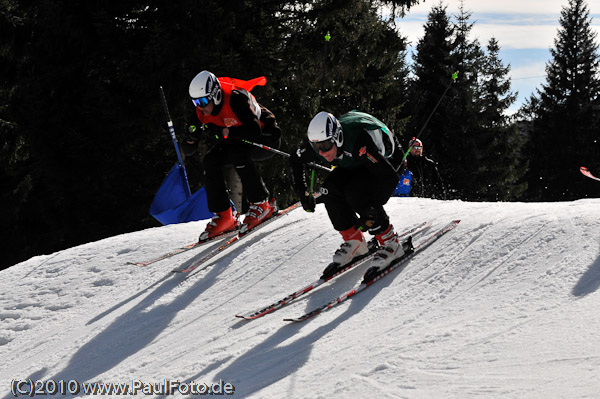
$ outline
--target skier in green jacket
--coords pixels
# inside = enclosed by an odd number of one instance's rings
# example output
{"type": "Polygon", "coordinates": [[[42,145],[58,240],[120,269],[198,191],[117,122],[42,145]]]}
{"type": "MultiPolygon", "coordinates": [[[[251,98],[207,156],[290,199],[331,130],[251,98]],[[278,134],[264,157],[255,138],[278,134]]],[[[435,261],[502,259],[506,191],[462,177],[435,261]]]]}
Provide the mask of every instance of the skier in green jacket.
{"type": "Polygon", "coordinates": [[[335,167],[321,186],[319,201],[324,203],[333,226],[341,234],[344,241],[333,256],[333,263],[324,270],[324,277],[332,273],[342,265],[348,264],[356,257],[368,253],[368,247],[362,230],[366,230],[375,237],[379,247],[372,262],[372,266],[365,275],[365,280],[372,278],[376,271],[387,266],[395,259],[412,250],[410,243],[403,243],[398,237],[383,206],[392,195],[399,181],[398,172],[404,165],[397,160],[402,158],[403,150],[391,131],[385,124],[369,114],[357,111],[350,111],[338,119],[330,113],[320,112],[313,118],[308,127],[307,140],[292,154],[290,161],[295,191],[300,198],[304,209],[310,212],[314,211],[315,204],[313,196],[308,193],[303,164],[319,160],[324,160],[335,167]]]}

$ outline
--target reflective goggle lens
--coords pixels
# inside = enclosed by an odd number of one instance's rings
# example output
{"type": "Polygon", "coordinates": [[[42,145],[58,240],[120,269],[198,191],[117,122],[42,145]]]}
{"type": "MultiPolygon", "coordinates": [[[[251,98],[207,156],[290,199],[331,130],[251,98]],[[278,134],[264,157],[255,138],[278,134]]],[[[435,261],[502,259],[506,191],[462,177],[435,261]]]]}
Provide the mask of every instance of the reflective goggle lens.
{"type": "Polygon", "coordinates": [[[327,152],[331,150],[333,148],[334,144],[333,140],[324,140],[326,141],[316,142],[311,142],[312,147],[318,152],[322,151],[323,152],[327,152]]]}
{"type": "Polygon", "coordinates": [[[209,104],[210,100],[209,101],[208,97],[203,97],[199,98],[193,99],[192,100],[195,106],[200,107],[205,107],[209,104]]]}

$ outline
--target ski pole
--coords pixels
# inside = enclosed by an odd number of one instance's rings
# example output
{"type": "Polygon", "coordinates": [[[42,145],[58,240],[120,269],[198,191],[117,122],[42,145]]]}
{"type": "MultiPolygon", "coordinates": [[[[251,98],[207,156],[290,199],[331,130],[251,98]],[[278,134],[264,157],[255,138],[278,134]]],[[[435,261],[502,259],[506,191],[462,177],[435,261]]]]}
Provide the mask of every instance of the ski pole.
{"type": "Polygon", "coordinates": [[[163,105],[168,121],[167,123],[169,130],[175,149],[177,155],[179,168],[182,173],[186,183],[185,188],[187,198],[191,197],[191,191],[190,189],[187,175],[179,149],[174,129],[169,110],[167,104],[165,94],[162,86],[160,86],[160,91],[163,105]]]}
{"type": "MultiPolygon", "coordinates": [[[[422,133],[435,112],[448,91],[451,84],[455,82],[458,77],[459,71],[455,71],[451,76],[451,80],[446,87],[443,93],[440,97],[437,103],[428,117],[426,121],[422,127],[419,132],[415,137],[415,139],[418,139],[422,133]]],[[[406,159],[412,148],[412,144],[406,152],[403,157],[401,163],[406,159]]]]}
{"type": "MultiPolygon", "coordinates": [[[[282,151],[273,148],[262,144],[243,139],[239,139],[244,143],[256,146],[265,150],[270,151],[275,153],[286,157],[290,157],[291,155],[282,151]]],[[[326,167],[322,165],[313,162],[309,162],[311,163],[306,164],[330,172],[332,169],[326,167]]]]}
{"type": "Polygon", "coordinates": [[[325,38],[325,44],[324,55],[322,71],[321,88],[320,92],[319,93],[319,109],[321,108],[322,98],[323,93],[324,89],[325,75],[325,64],[326,64],[329,47],[329,42],[331,38],[331,36],[329,32],[327,32],[327,33],[324,38],[325,38]]]}

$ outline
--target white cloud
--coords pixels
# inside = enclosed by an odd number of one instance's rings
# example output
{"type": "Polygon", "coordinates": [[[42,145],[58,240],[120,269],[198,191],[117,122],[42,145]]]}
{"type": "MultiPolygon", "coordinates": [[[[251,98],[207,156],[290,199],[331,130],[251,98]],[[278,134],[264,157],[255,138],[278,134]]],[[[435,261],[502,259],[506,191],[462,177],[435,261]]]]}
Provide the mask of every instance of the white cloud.
{"type": "Polygon", "coordinates": [[[520,66],[519,67],[511,68],[510,75],[512,80],[539,79],[545,76],[546,61],[536,61],[531,63],[520,66]]]}
{"type": "MultiPolygon", "coordinates": [[[[484,47],[491,37],[496,37],[502,49],[522,49],[527,48],[548,49],[554,46],[554,40],[560,27],[559,21],[561,8],[566,5],[566,0],[507,0],[501,1],[480,0],[476,1],[465,1],[465,10],[471,13],[470,22],[474,24],[471,33],[471,38],[477,38],[484,47]]],[[[398,28],[402,35],[406,37],[412,45],[416,45],[418,39],[423,38],[424,26],[428,15],[434,5],[439,5],[439,1],[427,1],[412,8],[404,18],[397,21],[398,28]]],[[[459,0],[450,0],[442,3],[448,5],[447,14],[455,22],[455,16],[458,12],[459,0]]],[[[593,11],[588,3],[588,8],[592,17],[592,27],[600,35],[600,18],[593,18],[593,11]]]]}
{"type": "Polygon", "coordinates": [[[545,25],[532,26],[520,25],[492,24],[475,24],[471,33],[471,38],[477,38],[482,46],[485,46],[493,36],[497,39],[501,48],[506,49],[514,49],[535,48],[548,49],[554,46],[554,40],[557,34],[557,27],[545,25]]]}
{"type": "MultiPolygon", "coordinates": [[[[496,38],[501,48],[506,49],[512,49],[535,48],[548,49],[554,46],[554,40],[557,34],[558,27],[545,25],[538,26],[495,24],[475,23],[470,35],[471,39],[477,39],[484,48],[492,37],[496,38]]],[[[397,25],[400,33],[407,38],[411,45],[414,47],[424,34],[424,22],[400,21],[397,25]]]]}
{"type": "MultiPolygon", "coordinates": [[[[476,14],[489,13],[513,13],[521,15],[528,14],[556,14],[558,19],[562,7],[567,5],[567,0],[504,0],[500,1],[496,0],[473,0],[464,2],[465,11],[476,14]]],[[[417,5],[410,8],[409,15],[418,14],[427,14],[433,7],[441,3],[438,0],[435,1],[427,0],[417,5]]],[[[442,4],[448,6],[447,13],[458,13],[460,2],[459,0],[447,0],[442,2],[442,4]]]]}

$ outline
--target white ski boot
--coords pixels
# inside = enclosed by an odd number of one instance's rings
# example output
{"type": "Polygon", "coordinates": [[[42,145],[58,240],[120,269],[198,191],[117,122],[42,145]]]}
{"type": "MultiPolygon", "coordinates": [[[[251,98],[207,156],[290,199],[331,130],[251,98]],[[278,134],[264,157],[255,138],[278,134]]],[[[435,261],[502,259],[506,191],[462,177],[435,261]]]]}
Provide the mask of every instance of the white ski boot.
{"type": "Polygon", "coordinates": [[[325,279],[333,275],[343,266],[349,263],[357,257],[367,254],[369,251],[367,243],[361,230],[351,227],[351,228],[340,232],[344,240],[339,249],[336,250],[333,256],[333,261],[326,268],[323,272],[321,278],[325,279]]]}
{"type": "Polygon", "coordinates": [[[410,236],[403,242],[394,231],[393,226],[390,224],[386,230],[375,236],[380,246],[371,262],[371,266],[364,275],[364,282],[368,282],[380,271],[384,269],[388,266],[395,260],[413,251],[412,240],[410,236]]]}

